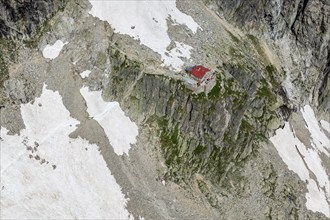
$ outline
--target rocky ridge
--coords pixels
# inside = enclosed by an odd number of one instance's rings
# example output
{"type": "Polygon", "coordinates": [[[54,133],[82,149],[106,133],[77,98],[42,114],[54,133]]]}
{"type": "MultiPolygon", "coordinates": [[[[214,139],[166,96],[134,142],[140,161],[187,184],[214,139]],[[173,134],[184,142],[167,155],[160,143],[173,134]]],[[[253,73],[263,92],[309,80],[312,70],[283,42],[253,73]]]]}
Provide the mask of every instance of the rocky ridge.
{"type": "Polygon", "coordinates": [[[329,112],[329,102],[323,97],[329,97],[329,87],[328,83],[329,73],[329,49],[330,30],[329,26],[330,20],[330,4],[327,0],[308,1],[310,0],[280,1],[239,1],[205,0],[204,2],[211,8],[219,14],[235,24],[246,32],[267,40],[269,43],[274,44],[278,56],[281,60],[283,70],[289,74],[287,79],[283,83],[288,89],[292,84],[296,90],[296,95],[291,91],[287,91],[292,99],[299,103],[312,102],[316,107],[320,106],[319,110],[329,112]]]}

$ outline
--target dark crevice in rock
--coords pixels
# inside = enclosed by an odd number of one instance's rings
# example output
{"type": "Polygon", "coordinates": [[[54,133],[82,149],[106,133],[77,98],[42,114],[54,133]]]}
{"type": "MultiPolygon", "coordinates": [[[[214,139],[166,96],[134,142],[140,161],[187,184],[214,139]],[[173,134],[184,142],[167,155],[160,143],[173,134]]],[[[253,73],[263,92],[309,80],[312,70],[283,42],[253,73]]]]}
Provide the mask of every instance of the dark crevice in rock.
{"type": "Polygon", "coordinates": [[[304,18],[305,12],[307,5],[309,1],[310,0],[303,0],[301,1],[300,1],[296,15],[292,24],[290,28],[290,29],[295,37],[296,37],[296,40],[298,40],[299,36],[296,31],[295,28],[296,24],[300,18],[303,22],[304,18]]]}
{"type": "Polygon", "coordinates": [[[330,75],[330,53],[328,53],[327,62],[327,63],[323,72],[323,78],[321,82],[321,86],[319,87],[318,94],[319,110],[322,111],[326,112],[330,112],[330,85],[329,81],[330,75]]]}

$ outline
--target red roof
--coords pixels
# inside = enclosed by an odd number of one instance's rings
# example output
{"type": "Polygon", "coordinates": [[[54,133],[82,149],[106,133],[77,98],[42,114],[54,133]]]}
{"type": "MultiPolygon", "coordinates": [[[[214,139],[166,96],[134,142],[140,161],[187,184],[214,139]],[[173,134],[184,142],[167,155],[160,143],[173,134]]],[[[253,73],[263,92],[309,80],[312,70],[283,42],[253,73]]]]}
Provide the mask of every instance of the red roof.
{"type": "Polygon", "coordinates": [[[206,73],[210,71],[210,69],[208,69],[202,66],[203,65],[197,65],[199,66],[194,66],[191,72],[193,76],[194,76],[201,79],[205,76],[206,73]]]}

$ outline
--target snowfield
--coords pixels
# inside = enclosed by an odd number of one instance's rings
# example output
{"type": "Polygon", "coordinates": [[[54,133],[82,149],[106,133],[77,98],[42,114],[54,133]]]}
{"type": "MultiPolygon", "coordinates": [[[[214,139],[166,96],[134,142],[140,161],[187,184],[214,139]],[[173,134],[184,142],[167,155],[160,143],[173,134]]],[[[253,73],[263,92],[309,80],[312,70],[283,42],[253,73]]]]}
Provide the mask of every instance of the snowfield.
{"type": "Polygon", "coordinates": [[[6,128],[1,127],[1,219],[125,219],[132,218],[126,208],[127,199],[108,168],[96,144],[90,144],[87,140],[80,138],[73,139],[69,136],[80,122],[73,118],[63,104],[62,99],[58,92],[50,91],[44,85],[42,94],[35,102],[21,105],[21,111],[26,129],[21,130],[19,135],[9,135],[6,128]]]}
{"type": "Polygon", "coordinates": [[[310,139],[311,146],[306,146],[296,137],[294,129],[291,126],[289,122],[286,122],[284,128],[276,130],[276,135],[270,138],[270,140],[274,145],[282,159],[287,164],[288,168],[298,174],[301,180],[307,183],[306,207],[314,212],[318,211],[324,214],[328,217],[330,217],[330,182],[329,177],[323,165],[320,155],[321,153],[325,155],[329,158],[330,146],[330,140],[327,138],[319,124],[311,107],[307,105],[300,110],[306,123],[306,127],[310,133],[311,138],[310,139]]]}
{"type": "Polygon", "coordinates": [[[68,44],[68,42],[64,43],[60,40],[58,40],[52,45],[47,44],[43,50],[42,53],[45,59],[46,58],[51,59],[51,60],[57,58],[59,55],[61,51],[66,44],[68,44]]]}
{"type": "Polygon", "coordinates": [[[90,117],[94,119],[101,125],[105,132],[105,133],[114,149],[115,153],[119,155],[128,154],[129,149],[131,148],[131,144],[135,144],[138,133],[138,129],[137,125],[128,118],[120,107],[118,102],[105,102],[102,97],[102,91],[89,91],[88,87],[84,87],[79,90],[86,102],[87,106],[87,111],[90,117]]]}
{"type": "Polygon", "coordinates": [[[109,23],[116,33],[126,34],[136,39],[140,40],[141,43],[150,48],[161,56],[164,66],[170,67],[173,70],[179,71],[183,64],[183,59],[189,59],[192,47],[181,42],[175,42],[175,48],[169,51],[166,49],[170,44],[172,40],[170,38],[167,31],[168,29],[168,21],[171,20],[176,25],[180,24],[187,26],[194,34],[200,26],[194,21],[192,17],[185,14],[178,10],[176,6],[176,1],[131,1],[127,0],[117,1],[88,0],[92,4],[92,8],[89,13],[98,18],[109,23]]]}

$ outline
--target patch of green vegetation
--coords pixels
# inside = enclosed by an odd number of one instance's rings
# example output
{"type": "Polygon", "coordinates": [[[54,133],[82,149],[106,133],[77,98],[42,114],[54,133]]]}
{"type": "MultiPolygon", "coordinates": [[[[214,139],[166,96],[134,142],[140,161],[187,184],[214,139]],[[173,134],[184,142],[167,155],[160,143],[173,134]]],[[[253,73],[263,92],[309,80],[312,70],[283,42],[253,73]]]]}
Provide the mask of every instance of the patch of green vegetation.
{"type": "Polygon", "coordinates": [[[261,82],[261,86],[257,91],[257,97],[269,99],[268,100],[271,102],[276,102],[276,94],[271,90],[272,86],[268,83],[267,82],[265,79],[263,79],[259,82],[261,82]]]}
{"type": "Polygon", "coordinates": [[[161,129],[163,129],[167,128],[168,124],[168,120],[164,117],[162,117],[158,119],[158,124],[161,129]]]}
{"type": "Polygon", "coordinates": [[[177,145],[178,144],[179,130],[178,125],[179,127],[178,123],[175,127],[175,128],[171,136],[171,140],[174,145],[177,145]]]}
{"type": "Polygon", "coordinates": [[[209,116],[215,112],[216,110],[216,104],[213,102],[212,102],[210,107],[208,108],[208,112],[207,110],[209,116]]]}
{"type": "Polygon", "coordinates": [[[161,130],[161,144],[164,151],[165,151],[169,148],[167,147],[174,147],[177,143],[178,145],[179,130],[178,125],[176,125],[173,132],[171,133],[169,130],[169,121],[164,117],[162,117],[158,119],[158,124],[161,130]]]}
{"type": "Polygon", "coordinates": [[[263,85],[263,86],[258,89],[257,94],[259,97],[266,97],[268,98],[272,97],[272,93],[270,89],[269,88],[269,87],[263,85]]]}
{"type": "Polygon", "coordinates": [[[216,80],[216,84],[208,94],[208,97],[211,99],[215,99],[219,97],[221,93],[220,81],[220,77],[217,77],[216,80]]]}
{"type": "Polygon", "coordinates": [[[206,146],[199,144],[193,152],[195,155],[198,155],[206,152],[207,149],[206,146]]]}
{"type": "Polygon", "coordinates": [[[16,56],[17,54],[16,49],[16,45],[14,41],[7,39],[0,38],[0,87],[2,87],[5,80],[8,79],[9,75],[8,65],[11,63],[16,61],[16,56]]]}
{"type": "Polygon", "coordinates": [[[172,106],[175,101],[175,96],[172,94],[168,100],[168,105],[172,106]]]}
{"type": "MultiPolygon", "coordinates": [[[[141,72],[142,68],[142,64],[140,62],[131,60],[128,59],[127,56],[117,49],[114,48],[110,45],[109,44],[108,53],[110,56],[112,63],[111,67],[112,67],[113,72],[119,73],[124,72],[122,71],[128,72],[131,74],[135,74],[141,72]]],[[[100,62],[104,62],[104,60],[106,61],[107,56],[105,53],[104,55],[100,54],[98,57],[98,59],[100,59],[100,62]]]]}
{"type": "Polygon", "coordinates": [[[254,45],[258,45],[259,43],[258,39],[253,35],[249,34],[246,35],[247,37],[254,45]]]}
{"type": "Polygon", "coordinates": [[[255,129],[254,126],[251,125],[246,119],[242,119],[240,127],[240,130],[245,131],[251,131],[255,129]]]}
{"type": "Polygon", "coordinates": [[[271,65],[267,65],[265,69],[265,72],[271,84],[274,88],[278,88],[280,87],[280,83],[276,78],[276,76],[280,73],[278,73],[276,68],[274,67],[276,66],[271,65]]]}
{"type": "Polygon", "coordinates": [[[257,133],[256,135],[255,133],[255,138],[256,140],[261,142],[268,143],[269,141],[269,140],[265,135],[261,133],[257,133]]]}
{"type": "Polygon", "coordinates": [[[247,37],[251,42],[260,56],[263,57],[264,57],[264,53],[262,48],[261,48],[259,40],[253,35],[249,34],[248,33],[247,37]]]}
{"type": "Polygon", "coordinates": [[[230,47],[229,50],[229,54],[230,54],[232,58],[243,59],[244,57],[242,53],[235,47],[230,47]]]}
{"type": "Polygon", "coordinates": [[[275,66],[271,65],[267,65],[266,68],[266,72],[270,75],[271,75],[275,74],[276,70],[275,66]]]}
{"type": "Polygon", "coordinates": [[[193,94],[193,98],[196,100],[202,101],[206,101],[206,96],[205,92],[202,92],[198,94],[196,95],[197,94],[193,94]]]}
{"type": "Polygon", "coordinates": [[[55,3],[56,4],[59,6],[58,10],[62,12],[65,10],[66,5],[68,1],[69,0],[56,0],[55,3]]]}
{"type": "Polygon", "coordinates": [[[164,125],[161,130],[160,140],[161,142],[161,149],[165,158],[165,162],[167,166],[172,166],[181,162],[179,158],[178,159],[179,151],[177,144],[177,137],[174,136],[176,135],[172,135],[167,131],[168,127],[168,121],[165,119],[160,119],[159,125],[164,125]]]}
{"type": "Polygon", "coordinates": [[[139,100],[136,96],[132,95],[129,96],[131,102],[132,101],[139,101],[139,100]]]}
{"type": "Polygon", "coordinates": [[[227,32],[230,36],[234,42],[239,43],[240,41],[238,38],[229,31],[227,29],[227,32]]]}
{"type": "Polygon", "coordinates": [[[51,26],[48,19],[46,19],[43,23],[43,24],[38,27],[35,34],[29,39],[27,40],[23,40],[23,42],[27,47],[31,48],[35,48],[37,47],[39,42],[40,42],[41,37],[47,32],[51,30],[51,26]]]}
{"type": "Polygon", "coordinates": [[[234,108],[239,109],[243,107],[247,99],[247,96],[246,91],[241,88],[240,87],[237,81],[233,78],[227,78],[224,84],[224,89],[222,95],[225,98],[230,99],[233,104],[234,108]]]}
{"type": "Polygon", "coordinates": [[[104,67],[105,63],[106,65],[107,58],[107,54],[102,52],[100,52],[97,56],[96,63],[98,67],[104,67]]]}
{"type": "Polygon", "coordinates": [[[225,146],[229,147],[227,146],[231,147],[233,144],[234,143],[231,135],[229,131],[228,130],[224,133],[223,140],[223,141],[225,145],[225,146]]]}
{"type": "Polygon", "coordinates": [[[0,87],[4,86],[3,85],[3,83],[7,78],[8,80],[9,71],[8,73],[8,68],[6,62],[5,62],[2,54],[0,54],[0,87]]]}

